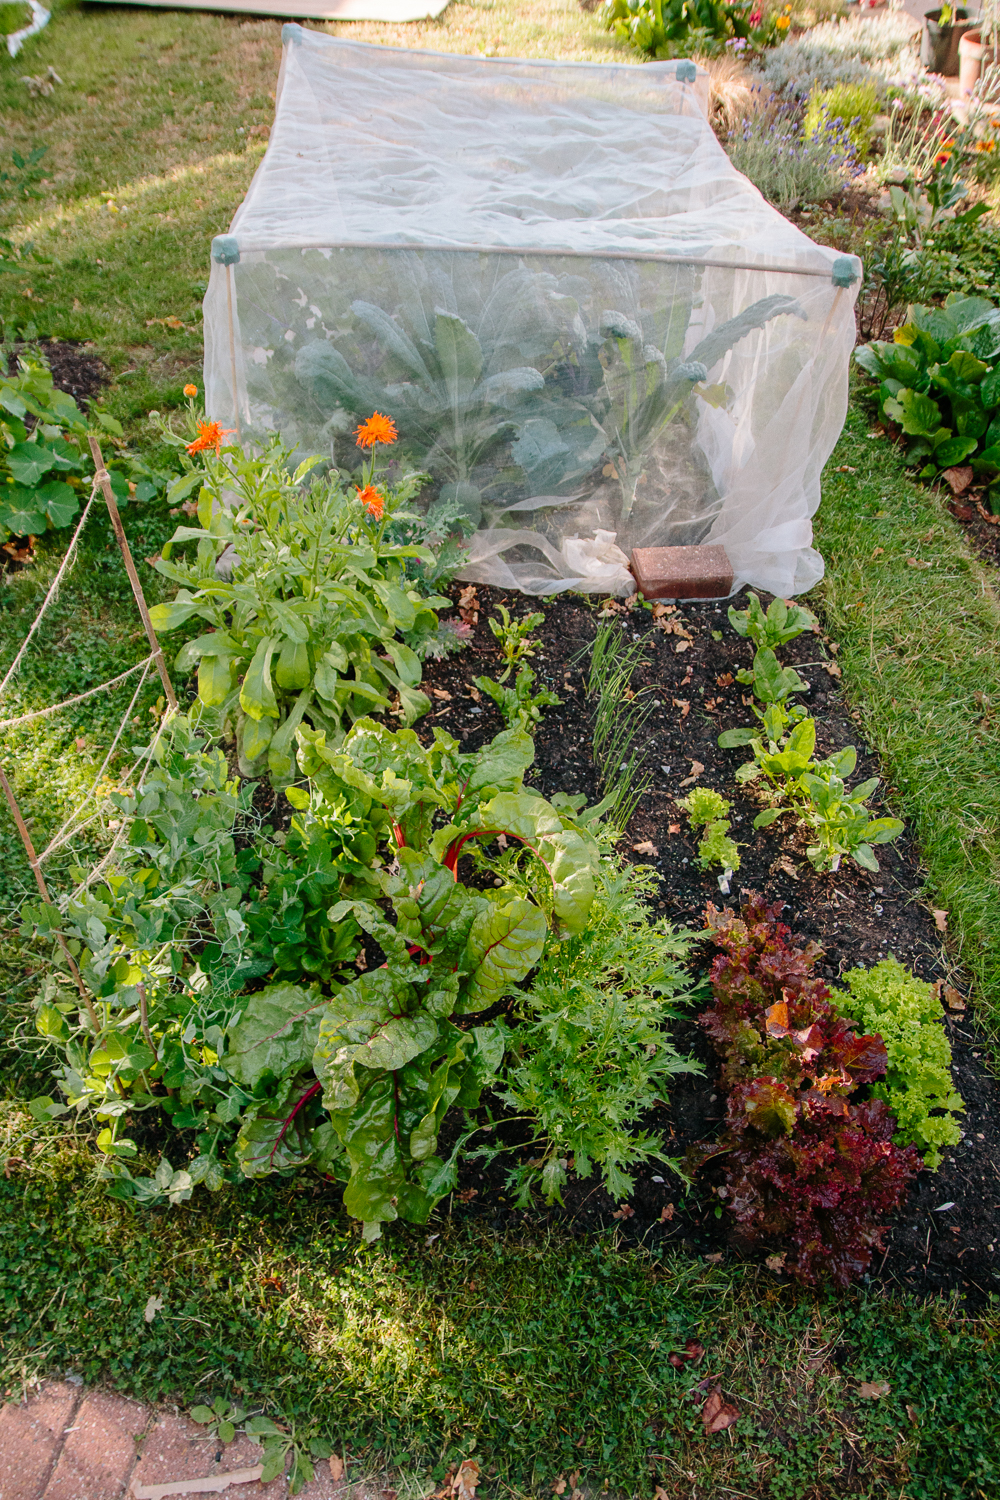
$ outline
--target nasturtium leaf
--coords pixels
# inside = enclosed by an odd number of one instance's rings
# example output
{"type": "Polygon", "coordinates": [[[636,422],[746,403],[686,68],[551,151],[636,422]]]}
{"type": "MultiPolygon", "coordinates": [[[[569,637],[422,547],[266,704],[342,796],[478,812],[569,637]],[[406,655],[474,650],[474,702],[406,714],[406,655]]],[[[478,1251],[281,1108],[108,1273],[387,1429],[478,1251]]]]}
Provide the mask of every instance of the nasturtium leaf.
{"type": "Polygon", "coordinates": [[[228,1033],[226,1050],[220,1061],[227,1073],[245,1088],[254,1089],[267,1072],[277,1078],[309,1062],[319,1034],[319,1023],[325,999],[317,990],[307,990],[296,984],[271,984],[247,997],[243,1013],[228,1033]]]}
{"type": "Polygon", "coordinates": [[[35,491],[34,503],[44,509],[51,525],[56,528],[68,525],[79,510],[78,497],[69,485],[59,480],[52,480],[41,486],[35,491]]]}
{"type": "Polygon", "coordinates": [[[35,508],[35,492],[15,486],[5,486],[0,491],[0,526],[4,527],[16,536],[36,535],[45,531],[48,525],[48,521],[44,511],[35,508]]]}
{"type": "Polygon", "coordinates": [[[8,466],[12,475],[17,482],[29,487],[36,486],[44,475],[56,466],[57,458],[46,445],[39,442],[16,443],[6,454],[8,466]]]}

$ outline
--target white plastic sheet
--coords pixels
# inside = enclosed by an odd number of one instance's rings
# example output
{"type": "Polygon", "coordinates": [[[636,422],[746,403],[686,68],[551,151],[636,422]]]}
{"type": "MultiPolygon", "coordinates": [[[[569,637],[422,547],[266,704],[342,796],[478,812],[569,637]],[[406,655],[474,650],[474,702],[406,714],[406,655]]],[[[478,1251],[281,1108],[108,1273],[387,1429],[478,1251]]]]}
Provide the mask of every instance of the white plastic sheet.
{"type": "Polygon", "coordinates": [[[206,302],[206,388],[210,415],[254,442],[270,430],[341,465],[357,462],[352,429],[376,408],[397,420],[400,460],[430,472],[426,501],[475,522],[466,577],[543,594],[570,588],[629,590],[621,557],[637,546],[722,543],[741,582],[786,595],[812,587],[823,571],[810,539],[821,471],[844,421],[859,262],[815,244],[781,217],[731,165],[706,120],[707,79],[691,62],[613,66],[473,58],[361,45],[287,26],[275,123],[268,150],[228,235],[216,239],[206,302]]]}

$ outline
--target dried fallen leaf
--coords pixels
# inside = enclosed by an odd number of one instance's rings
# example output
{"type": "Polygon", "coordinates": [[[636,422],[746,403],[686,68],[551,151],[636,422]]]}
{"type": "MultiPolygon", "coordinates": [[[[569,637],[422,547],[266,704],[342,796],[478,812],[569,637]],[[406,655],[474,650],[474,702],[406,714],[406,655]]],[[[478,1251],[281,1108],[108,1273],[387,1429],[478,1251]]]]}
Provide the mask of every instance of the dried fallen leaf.
{"type": "Polygon", "coordinates": [[[936,929],[943,933],[947,931],[947,917],[948,913],[946,910],[932,909],[932,915],[934,919],[936,929]]]}
{"type": "Polygon", "coordinates": [[[447,690],[439,688],[431,688],[431,692],[434,697],[442,701],[451,702],[452,696],[447,690]]]}
{"type": "Polygon", "coordinates": [[[907,1403],[905,1407],[906,1412],[909,1419],[912,1423],[917,1424],[919,1420],[918,1414],[915,1409],[911,1404],[907,1403]]]}
{"type": "Polygon", "coordinates": [[[932,561],[920,560],[913,558],[907,558],[906,561],[908,566],[915,569],[927,569],[933,566],[932,561]]]}
{"type": "Polygon", "coordinates": [[[880,1381],[876,1382],[860,1382],[858,1389],[858,1394],[861,1398],[871,1400],[880,1399],[889,1393],[891,1387],[887,1381],[880,1381]]]}
{"type": "Polygon", "coordinates": [[[723,1258],[723,1254],[719,1252],[706,1254],[704,1258],[707,1263],[712,1264],[718,1264],[722,1262],[723,1258]]]}
{"type": "Polygon", "coordinates": [[[717,705],[717,701],[714,697],[709,699],[705,699],[703,705],[706,710],[711,711],[716,709],[717,705]]]}
{"type": "Polygon", "coordinates": [[[146,326],[150,327],[158,325],[173,329],[183,329],[185,326],[182,320],[178,317],[174,315],[160,318],[154,318],[146,320],[146,326]]]}
{"type": "Polygon", "coordinates": [[[668,824],[668,834],[673,835],[677,834],[681,832],[681,825],[676,823],[668,824]]]}
{"type": "Polygon", "coordinates": [[[733,674],[729,672],[716,676],[716,684],[720,687],[727,687],[733,684],[734,680],[733,674]]]}
{"type": "Polygon", "coordinates": [[[679,654],[685,652],[690,646],[690,641],[684,640],[680,640],[674,645],[675,653],[679,654]]]}
{"type": "Polygon", "coordinates": [[[474,687],[469,687],[469,695],[473,700],[474,702],[478,703],[482,701],[482,695],[480,691],[474,687]]]}
{"type": "Polygon", "coordinates": [[[686,700],[679,700],[675,698],[672,701],[673,706],[681,710],[680,716],[681,720],[687,717],[690,711],[690,701],[686,700]]]}
{"type": "Polygon", "coordinates": [[[958,495],[967,490],[972,483],[974,476],[972,466],[957,466],[944,470],[941,476],[949,486],[953,494],[958,495]]]}
{"type": "Polygon", "coordinates": [[[660,1223],[672,1221],[675,1213],[675,1207],[673,1203],[668,1203],[661,1210],[660,1219],[660,1223]]]}
{"type": "Polygon", "coordinates": [[[461,1463],[452,1483],[452,1489],[457,1500],[475,1500],[476,1490],[480,1480],[480,1467],[474,1459],[466,1459],[461,1463]]]}
{"type": "Polygon", "coordinates": [[[709,1393],[702,1410],[701,1416],[706,1433],[718,1433],[734,1425],[739,1418],[741,1412],[733,1405],[725,1401],[717,1387],[709,1393]]]}
{"type": "Polygon", "coordinates": [[[164,1305],[164,1300],[162,1297],[150,1296],[144,1310],[144,1319],[147,1324],[151,1324],[154,1320],[158,1312],[161,1311],[164,1305]]]}
{"type": "Polygon", "coordinates": [[[765,1266],[771,1271],[778,1274],[784,1270],[787,1252],[781,1252],[769,1256],[765,1258],[765,1266]]]}
{"type": "Polygon", "coordinates": [[[945,986],[943,989],[943,996],[944,1002],[948,1009],[957,1012],[964,1012],[965,1008],[965,999],[958,990],[951,986],[945,986]]]}
{"type": "Polygon", "coordinates": [[[82,753],[86,748],[86,740],[82,737],[77,737],[74,742],[76,750],[82,753]]]}
{"type": "Polygon", "coordinates": [[[634,1209],[627,1203],[622,1203],[616,1211],[611,1216],[617,1220],[626,1220],[634,1216],[634,1209]]]}
{"type": "Polygon", "coordinates": [[[796,880],[799,878],[799,870],[787,855],[781,855],[774,862],[770,868],[770,874],[783,873],[796,880]]]}
{"type": "Polygon", "coordinates": [[[841,473],[848,473],[852,474],[857,472],[856,468],[847,465],[837,466],[834,472],[841,473]]]}
{"type": "Polygon", "coordinates": [[[673,605],[668,605],[658,602],[653,605],[652,614],[654,621],[658,621],[677,612],[677,606],[673,605]]]}
{"type": "Polygon", "coordinates": [[[880,556],[884,554],[885,549],[881,547],[876,547],[871,554],[873,558],[880,556]]]}
{"type": "Polygon", "coordinates": [[[659,852],[658,848],[650,841],[646,840],[632,846],[633,852],[652,857],[658,856],[659,852]]]}
{"type": "Polygon", "coordinates": [[[689,776],[681,781],[680,785],[683,787],[691,784],[698,779],[705,770],[705,766],[696,760],[692,760],[690,772],[689,776]]]}
{"type": "Polygon", "coordinates": [[[829,662],[823,664],[828,675],[832,678],[842,678],[842,670],[836,662],[829,662]]]}
{"type": "Polygon", "coordinates": [[[976,505],[976,509],[982,519],[993,526],[1000,525],[1000,515],[995,515],[987,511],[981,500],[977,500],[976,505]]]}
{"type": "Polygon", "coordinates": [[[470,625],[474,625],[478,619],[478,593],[476,584],[470,584],[460,590],[458,607],[461,618],[470,625]]]}
{"type": "Polygon", "coordinates": [[[343,1477],[345,1470],[345,1466],[343,1458],[333,1453],[328,1460],[331,1478],[334,1483],[338,1483],[343,1477]]]}
{"type": "Polygon", "coordinates": [[[552,1493],[560,1497],[565,1491],[567,1487],[567,1481],[565,1477],[560,1475],[552,1486],[552,1493]]]}

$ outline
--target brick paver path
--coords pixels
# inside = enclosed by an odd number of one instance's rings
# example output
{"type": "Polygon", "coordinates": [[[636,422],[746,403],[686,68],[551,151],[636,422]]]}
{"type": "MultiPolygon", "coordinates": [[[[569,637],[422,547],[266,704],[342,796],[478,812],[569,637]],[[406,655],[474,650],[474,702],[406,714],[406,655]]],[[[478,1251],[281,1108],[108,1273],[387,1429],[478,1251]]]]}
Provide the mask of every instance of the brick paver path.
{"type": "MultiPolygon", "coordinates": [[[[0,1409],[0,1500],[133,1500],[144,1495],[146,1487],[167,1484],[178,1486],[259,1467],[262,1453],[243,1434],[225,1446],[187,1418],[152,1409],[122,1397],[68,1383],[48,1383],[22,1403],[9,1402],[0,1409]]],[[[335,1483],[327,1461],[316,1464],[316,1478],[299,1492],[303,1500],[379,1500],[380,1486],[347,1476],[335,1483]]],[[[221,1492],[231,1500],[283,1500],[287,1489],[283,1477],[264,1486],[258,1479],[231,1485],[221,1492]]],[[[183,1496],[184,1488],[174,1488],[173,1493],[183,1496]]]]}

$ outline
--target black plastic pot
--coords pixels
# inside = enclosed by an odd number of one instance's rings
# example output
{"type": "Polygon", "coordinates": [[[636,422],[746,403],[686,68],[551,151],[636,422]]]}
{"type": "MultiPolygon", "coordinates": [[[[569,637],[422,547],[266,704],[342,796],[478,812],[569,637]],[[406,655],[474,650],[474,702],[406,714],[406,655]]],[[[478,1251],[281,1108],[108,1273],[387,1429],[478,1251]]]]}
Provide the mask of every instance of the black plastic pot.
{"type": "Polygon", "coordinates": [[[978,23],[969,18],[965,10],[959,9],[952,12],[953,20],[946,27],[939,24],[941,9],[926,13],[921,45],[921,62],[929,71],[947,77],[957,76],[959,72],[958,43],[966,32],[978,23]]]}

